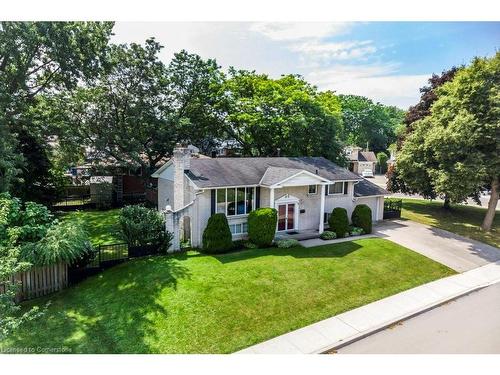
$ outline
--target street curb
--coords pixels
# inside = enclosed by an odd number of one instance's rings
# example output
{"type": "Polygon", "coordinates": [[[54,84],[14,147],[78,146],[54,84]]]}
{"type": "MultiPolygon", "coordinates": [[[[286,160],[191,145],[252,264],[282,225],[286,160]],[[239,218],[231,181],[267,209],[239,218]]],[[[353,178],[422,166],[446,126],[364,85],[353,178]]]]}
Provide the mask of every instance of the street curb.
{"type": "Polygon", "coordinates": [[[352,336],[345,340],[341,340],[336,343],[331,344],[309,354],[328,354],[329,351],[336,350],[349,345],[386,329],[389,327],[429,311],[457,299],[477,291],[494,284],[500,283],[500,279],[470,288],[472,289],[465,291],[431,304],[417,311],[412,312],[385,323],[369,330],[352,336]]]}

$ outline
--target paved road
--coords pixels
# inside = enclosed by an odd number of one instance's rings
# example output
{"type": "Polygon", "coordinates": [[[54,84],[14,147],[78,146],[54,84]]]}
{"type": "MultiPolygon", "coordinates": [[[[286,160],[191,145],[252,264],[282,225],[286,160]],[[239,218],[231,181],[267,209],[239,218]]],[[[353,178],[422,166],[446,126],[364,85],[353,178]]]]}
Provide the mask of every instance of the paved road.
{"type": "MultiPolygon", "coordinates": [[[[370,181],[381,187],[385,189],[386,187],[386,183],[387,179],[386,179],[385,175],[375,175],[373,179],[370,179],[370,181]]],[[[394,194],[391,194],[391,197],[398,198],[424,199],[421,195],[408,195],[397,193],[394,194]]],[[[487,208],[490,197],[489,195],[481,195],[480,200],[481,204],[480,207],[487,208]]],[[[467,204],[473,206],[479,206],[474,200],[468,198],[467,204]]],[[[500,199],[499,201],[496,210],[500,210],[500,199]]],[[[440,199],[436,199],[436,201],[443,201],[440,199]]]]}
{"type": "Polygon", "coordinates": [[[458,272],[462,272],[473,269],[486,264],[500,260],[500,249],[494,247],[480,242],[457,235],[450,232],[422,224],[407,220],[392,220],[379,222],[374,227],[374,234],[392,241],[448,266],[458,272]]]}
{"type": "Polygon", "coordinates": [[[483,354],[495,353],[500,354],[500,283],[498,283],[460,298],[403,322],[395,326],[339,349],[337,352],[341,354],[362,354],[366,353],[379,354],[387,353],[394,354],[468,354],[479,353],[483,354]]]}

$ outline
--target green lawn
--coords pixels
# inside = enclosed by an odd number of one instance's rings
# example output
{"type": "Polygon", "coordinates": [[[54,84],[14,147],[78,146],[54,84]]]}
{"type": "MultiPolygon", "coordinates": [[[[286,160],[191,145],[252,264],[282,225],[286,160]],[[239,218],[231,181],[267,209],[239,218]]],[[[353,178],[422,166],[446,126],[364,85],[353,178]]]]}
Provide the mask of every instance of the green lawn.
{"type": "Polygon", "coordinates": [[[61,219],[64,220],[82,220],[91,239],[93,245],[103,245],[123,242],[120,236],[120,230],[118,222],[119,213],[120,209],[113,209],[104,211],[95,210],[75,211],[62,214],[61,219]]]}
{"type": "Polygon", "coordinates": [[[489,244],[493,246],[500,247],[500,213],[497,212],[492,228],[490,232],[483,232],[480,227],[487,209],[475,206],[453,205],[451,210],[443,209],[443,202],[431,202],[427,200],[408,199],[404,199],[403,203],[402,218],[411,220],[442,229],[470,238],[489,244]]]}
{"type": "Polygon", "coordinates": [[[312,248],[279,249],[275,248],[250,250],[215,256],[208,256],[193,252],[176,255],[137,259],[110,269],[54,296],[46,314],[41,320],[29,324],[0,347],[67,347],[74,353],[229,353],[312,323],[430,281],[454,274],[452,270],[412,251],[384,239],[372,238],[312,248]]]}

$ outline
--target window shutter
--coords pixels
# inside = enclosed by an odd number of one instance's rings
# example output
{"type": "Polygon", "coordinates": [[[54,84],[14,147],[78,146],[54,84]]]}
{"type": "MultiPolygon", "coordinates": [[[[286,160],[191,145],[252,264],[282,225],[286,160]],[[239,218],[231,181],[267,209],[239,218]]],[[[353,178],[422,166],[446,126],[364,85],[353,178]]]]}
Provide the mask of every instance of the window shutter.
{"type": "Polygon", "coordinates": [[[211,215],[215,214],[216,210],[216,191],[215,189],[211,189],[211,215]]]}
{"type": "Polygon", "coordinates": [[[327,196],[329,193],[329,186],[331,185],[326,185],[325,188],[325,195],[327,196]]]}
{"type": "Polygon", "coordinates": [[[256,189],[255,203],[255,207],[256,209],[260,208],[260,188],[261,190],[260,186],[257,186],[256,189]]]}
{"type": "Polygon", "coordinates": [[[344,194],[348,194],[348,182],[344,182],[344,194]]]}

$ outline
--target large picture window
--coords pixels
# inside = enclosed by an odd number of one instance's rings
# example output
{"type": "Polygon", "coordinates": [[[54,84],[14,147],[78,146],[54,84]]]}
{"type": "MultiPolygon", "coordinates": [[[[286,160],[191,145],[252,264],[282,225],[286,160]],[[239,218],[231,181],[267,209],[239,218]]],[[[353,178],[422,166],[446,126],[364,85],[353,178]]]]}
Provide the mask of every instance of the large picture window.
{"type": "Polygon", "coordinates": [[[325,194],[328,195],[339,195],[344,194],[345,196],[348,192],[348,182],[342,181],[340,182],[336,182],[333,184],[328,185],[326,189],[325,190],[325,194]]]}
{"type": "Polygon", "coordinates": [[[242,215],[247,214],[253,210],[255,206],[254,205],[255,187],[240,187],[238,188],[217,189],[216,191],[217,213],[224,213],[228,216],[242,215]]]}

